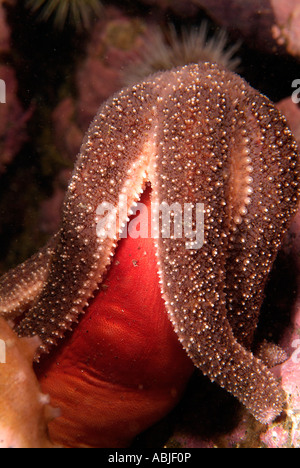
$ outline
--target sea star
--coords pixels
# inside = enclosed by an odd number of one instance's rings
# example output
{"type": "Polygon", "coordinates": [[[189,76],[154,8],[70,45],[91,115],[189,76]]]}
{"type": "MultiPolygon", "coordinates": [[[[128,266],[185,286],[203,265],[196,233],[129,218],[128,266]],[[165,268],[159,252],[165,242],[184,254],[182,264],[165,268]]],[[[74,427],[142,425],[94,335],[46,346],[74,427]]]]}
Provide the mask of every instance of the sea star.
{"type": "Polygon", "coordinates": [[[250,349],[263,297],[264,285],[284,234],[296,209],[299,192],[299,172],[297,147],[284,118],[269,101],[236,75],[209,63],[185,67],[158,74],[114,96],[102,106],[89,129],[76,164],[65,202],[61,229],[51,244],[29,261],[3,277],[0,282],[0,313],[7,318],[29,309],[15,329],[20,336],[38,335],[43,342],[40,353],[49,351],[82,312],[99,286],[112,258],[119,236],[103,238],[96,235],[97,207],[104,201],[118,207],[120,195],[127,197],[127,203],[119,215],[119,226],[123,226],[133,205],[140,197],[146,183],[151,182],[153,203],[204,204],[204,243],[202,247],[186,249],[186,238],[157,238],[156,248],[162,295],[171,321],[182,345],[193,362],[204,374],[237,397],[259,421],[266,423],[272,421],[283,409],[284,395],[272,374],[250,349]]]}

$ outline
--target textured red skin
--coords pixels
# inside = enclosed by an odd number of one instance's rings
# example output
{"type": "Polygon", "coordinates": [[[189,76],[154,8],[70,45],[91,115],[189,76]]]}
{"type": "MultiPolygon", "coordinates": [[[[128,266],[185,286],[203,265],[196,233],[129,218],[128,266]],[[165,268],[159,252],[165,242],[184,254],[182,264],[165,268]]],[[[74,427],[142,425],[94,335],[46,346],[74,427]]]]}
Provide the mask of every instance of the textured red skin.
{"type": "MultiPolygon", "coordinates": [[[[128,237],[121,240],[108,273],[104,281],[104,286],[91,303],[77,327],[37,370],[43,391],[50,394],[52,406],[61,408],[61,416],[50,423],[49,429],[52,440],[67,447],[127,447],[134,437],[167,414],[179,400],[194,369],[193,365],[180,344],[168,318],[159,287],[154,244],[153,239],[133,239],[128,237]]],[[[149,189],[143,196],[142,201],[149,207],[149,189]]]]}

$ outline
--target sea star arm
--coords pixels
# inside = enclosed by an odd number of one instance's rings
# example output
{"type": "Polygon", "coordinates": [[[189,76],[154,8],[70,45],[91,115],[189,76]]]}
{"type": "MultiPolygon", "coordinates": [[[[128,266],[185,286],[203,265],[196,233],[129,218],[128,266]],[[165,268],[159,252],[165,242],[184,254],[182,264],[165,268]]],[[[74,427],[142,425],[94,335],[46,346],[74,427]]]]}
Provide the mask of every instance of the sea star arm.
{"type": "Polygon", "coordinates": [[[14,319],[30,308],[41,292],[47,278],[51,261],[56,243],[57,236],[54,236],[47,245],[29,259],[10,271],[0,278],[0,315],[8,319],[14,319]]]}
{"type": "Polygon", "coordinates": [[[97,208],[103,203],[108,203],[114,208],[119,226],[125,224],[128,219],[129,211],[135,201],[139,199],[142,190],[147,178],[147,170],[153,150],[153,114],[155,110],[153,100],[148,97],[149,105],[145,110],[146,85],[140,85],[129,94],[122,92],[101,108],[93,123],[84,142],[70,183],[64,208],[61,231],[52,260],[47,284],[37,302],[28,312],[17,328],[19,334],[27,336],[38,334],[43,342],[40,351],[48,351],[50,346],[57,343],[57,339],[63,336],[66,330],[75,322],[97,290],[109,265],[117,243],[117,233],[103,238],[97,235],[97,208]],[[127,197],[121,214],[117,212],[121,195],[127,197]]]}
{"type": "Polygon", "coordinates": [[[236,337],[240,343],[250,349],[259,317],[259,313],[264,297],[264,290],[269,272],[275,259],[283,237],[295,212],[299,191],[299,167],[297,146],[284,118],[265,97],[248,87],[245,100],[240,99],[237,109],[240,116],[238,124],[240,137],[240,145],[236,136],[230,160],[234,160],[234,152],[239,158],[240,163],[232,172],[233,180],[240,181],[239,193],[240,191],[242,204],[232,217],[229,233],[228,257],[226,263],[226,301],[227,315],[236,337]]]}
{"type": "MultiPolygon", "coordinates": [[[[69,188],[64,210],[62,228],[52,258],[47,281],[37,301],[16,329],[22,335],[38,334],[43,342],[42,350],[48,350],[77,318],[97,289],[109,264],[118,239],[118,232],[114,237],[102,238],[96,234],[97,208],[103,202],[110,203],[117,212],[120,195],[128,197],[117,217],[121,227],[126,222],[133,202],[138,199],[146,181],[151,181],[154,202],[204,204],[204,245],[197,249],[186,249],[186,239],[157,239],[157,252],[163,293],[170,318],[182,344],[196,365],[207,375],[236,396],[261,421],[268,422],[282,411],[283,396],[279,386],[266,367],[241,344],[253,330],[251,305],[256,317],[262,289],[282,231],[296,206],[298,180],[297,155],[290,136],[287,149],[282,154],[277,133],[286,129],[277,114],[274,129],[263,110],[262,97],[236,76],[209,64],[196,65],[157,75],[147,81],[122,92],[104,105],[91,126],[82,148],[69,188]],[[270,165],[285,177],[279,195],[287,198],[293,193],[289,209],[283,202],[277,210],[273,198],[266,193],[263,199],[259,189],[251,195],[253,230],[248,234],[247,247],[256,250],[256,243],[261,246],[257,252],[252,252],[258,279],[247,304],[227,307],[239,297],[243,297],[249,285],[246,280],[249,269],[229,268],[229,264],[239,258],[244,261],[247,250],[241,246],[240,227],[246,225],[245,201],[253,176],[245,175],[249,166],[247,148],[261,161],[265,158],[264,166],[270,165]],[[273,224],[264,237],[259,235],[260,221],[255,229],[254,222],[263,209],[271,210],[265,221],[273,224]],[[256,261],[264,250],[270,261],[261,265],[256,261]],[[284,165],[279,164],[281,155],[289,155],[284,165]],[[257,132],[259,114],[265,121],[257,132]],[[240,280],[240,291],[235,290],[236,277],[240,280]],[[263,141],[261,133],[268,133],[268,139],[263,141]],[[245,331],[245,335],[239,332],[240,323],[245,331]],[[239,222],[238,216],[244,216],[244,224],[239,222]]],[[[252,166],[260,188],[264,190],[264,175],[256,164],[252,166]]],[[[278,180],[268,180],[273,192],[277,196],[278,180]]],[[[112,219],[107,221],[104,229],[109,230],[112,219]]]]}
{"type": "MultiPolygon", "coordinates": [[[[228,264],[237,258],[244,266],[249,264],[245,262],[252,254],[257,272],[257,279],[249,296],[248,306],[258,306],[262,293],[260,281],[264,282],[269,270],[263,262],[257,262],[265,248],[267,260],[270,264],[279,245],[279,240],[289,218],[282,215],[295,207],[295,198],[290,209],[283,204],[275,212],[270,200],[291,196],[295,191],[296,176],[293,170],[296,163],[296,152],[290,134],[286,140],[286,157],[281,163],[279,146],[270,147],[269,137],[265,145],[256,144],[262,134],[254,116],[257,106],[267,122],[271,120],[263,110],[263,98],[259,97],[237,80],[230,82],[230,102],[222,92],[222,77],[219,75],[214,94],[209,97],[209,107],[204,87],[199,86],[197,95],[193,83],[188,86],[188,80],[178,84],[174,93],[169,97],[168,106],[164,110],[165,123],[158,138],[161,146],[156,158],[157,171],[153,188],[158,204],[167,199],[170,203],[195,203],[202,201],[205,207],[204,244],[202,248],[188,250],[183,239],[159,239],[158,246],[160,271],[168,312],[181,342],[196,365],[207,375],[236,396],[261,422],[270,422],[283,408],[284,395],[273,376],[263,364],[237,342],[237,337],[243,341],[244,336],[240,332],[239,325],[247,326],[246,333],[250,335],[257,324],[251,322],[257,311],[242,308],[242,319],[238,316],[235,322],[236,338],[227,317],[228,290],[234,300],[243,296],[249,287],[248,276],[250,269],[234,268],[235,277],[228,275],[228,264]],[[252,198],[253,207],[248,216],[253,225],[245,247],[237,229],[244,223],[247,228],[245,205],[252,207],[246,200],[255,188],[264,188],[265,181],[261,176],[261,168],[271,161],[274,165],[271,174],[279,170],[289,182],[285,189],[269,181],[268,192],[260,190],[252,198]],[[262,227],[268,226],[274,218],[278,224],[268,231],[268,242],[264,242],[257,232],[262,227]],[[253,221],[265,207],[270,207],[269,216],[256,227],[253,221]],[[256,168],[254,179],[250,175],[250,150],[256,168]],[[231,122],[230,131],[224,132],[225,122],[231,122]],[[214,109],[213,117],[207,118],[207,109],[214,109]],[[259,243],[257,252],[252,238],[259,243]]],[[[285,127],[278,113],[273,119],[279,129],[283,131],[285,127]]]]}

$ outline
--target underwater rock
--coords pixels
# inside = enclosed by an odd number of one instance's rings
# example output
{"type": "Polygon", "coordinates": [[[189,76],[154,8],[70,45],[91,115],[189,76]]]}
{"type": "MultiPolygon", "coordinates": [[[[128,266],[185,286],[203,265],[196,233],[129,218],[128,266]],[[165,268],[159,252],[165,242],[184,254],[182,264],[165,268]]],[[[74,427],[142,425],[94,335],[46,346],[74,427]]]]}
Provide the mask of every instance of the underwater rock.
{"type": "Polygon", "coordinates": [[[185,0],[142,0],[147,4],[153,6],[158,6],[164,10],[170,10],[179,15],[186,17],[192,16],[197,13],[198,9],[197,5],[193,1],[185,0]]]}
{"type": "Polygon", "coordinates": [[[169,9],[178,14],[192,15],[196,12],[193,7],[197,7],[202,10],[218,24],[224,27],[236,37],[241,38],[247,42],[250,47],[256,48],[264,52],[271,53],[281,52],[289,54],[296,57],[300,57],[300,6],[298,0],[229,0],[225,2],[222,0],[181,0],[174,2],[166,0],[143,0],[148,4],[157,5],[163,9],[169,9]]]}
{"type": "MultiPolygon", "coordinates": [[[[3,2],[0,3],[0,78],[5,84],[1,91],[0,114],[0,176],[5,170],[7,165],[11,163],[14,158],[19,151],[27,137],[26,128],[26,124],[32,113],[32,109],[25,111],[22,106],[18,97],[18,84],[14,68],[7,64],[7,60],[1,57],[11,53],[11,30],[7,22],[6,13],[3,2]]],[[[8,4],[13,5],[16,3],[12,0],[8,4]]]]}
{"type": "Polygon", "coordinates": [[[275,18],[275,22],[271,29],[273,38],[274,38],[279,46],[284,46],[289,54],[296,57],[300,58],[300,5],[298,0],[291,0],[287,1],[281,0],[270,0],[272,11],[275,18]]]}
{"type": "Polygon", "coordinates": [[[110,7],[105,10],[105,16],[95,24],[90,34],[83,60],[79,63],[75,77],[76,93],[76,99],[70,96],[61,101],[53,113],[53,121],[56,145],[69,161],[74,162],[78,153],[83,136],[102,102],[112,95],[122,87],[122,71],[127,64],[134,60],[138,51],[143,45],[146,39],[147,25],[141,19],[128,17],[116,8],[110,7]]]}
{"type": "Polygon", "coordinates": [[[6,13],[2,2],[1,1],[0,6],[0,54],[5,53],[7,53],[10,49],[10,29],[7,23],[6,17],[6,13]]]}
{"type": "Polygon", "coordinates": [[[146,23],[140,18],[130,17],[125,15],[115,8],[108,8],[104,19],[98,22],[93,29],[86,52],[86,58],[78,69],[77,76],[77,83],[79,102],[77,107],[79,124],[85,131],[102,102],[122,87],[122,71],[134,58],[137,52],[142,46],[144,42],[147,29],[146,23]]]}
{"type": "Polygon", "coordinates": [[[18,338],[4,319],[0,318],[0,345],[1,349],[0,364],[0,448],[51,448],[53,446],[48,437],[47,428],[47,423],[54,417],[58,415],[57,411],[49,406],[49,397],[41,392],[40,387],[32,367],[33,358],[40,341],[37,337],[31,338],[18,338]]]}
{"type": "Polygon", "coordinates": [[[17,96],[18,85],[14,71],[12,67],[0,64],[0,79],[4,80],[6,87],[6,103],[0,103],[0,176],[5,170],[7,165],[11,163],[14,158],[21,148],[27,138],[26,125],[32,114],[32,109],[25,111],[24,110],[17,96]]]}
{"type": "Polygon", "coordinates": [[[200,6],[219,24],[227,28],[234,34],[234,31],[238,31],[239,36],[247,42],[250,47],[254,47],[264,52],[270,53],[283,52],[298,57],[300,56],[300,44],[299,40],[300,20],[300,8],[298,0],[248,0],[244,1],[236,0],[231,0],[225,3],[219,0],[193,0],[196,4],[200,6]]]}

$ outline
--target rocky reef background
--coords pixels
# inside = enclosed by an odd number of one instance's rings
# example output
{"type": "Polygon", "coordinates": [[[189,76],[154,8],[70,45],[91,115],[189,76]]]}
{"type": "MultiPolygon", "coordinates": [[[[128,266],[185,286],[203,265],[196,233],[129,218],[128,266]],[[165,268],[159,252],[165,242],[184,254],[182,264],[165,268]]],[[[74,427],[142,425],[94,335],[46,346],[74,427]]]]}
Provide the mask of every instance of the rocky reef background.
{"type": "MultiPolygon", "coordinates": [[[[41,21],[38,12],[32,12],[23,0],[0,1],[0,78],[6,82],[6,104],[0,104],[0,274],[29,257],[57,230],[60,220],[60,211],[68,181],[84,134],[102,102],[119,89],[131,78],[132,70],[143,65],[157,46],[158,30],[168,45],[170,26],[179,33],[207,22],[208,39],[226,28],[228,37],[227,48],[240,41],[236,55],[240,60],[237,70],[250,84],[273,100],[286,116],[300,146],[300,108],[291,98],[293,91],[292,82],[300,77],[300,3],[296,0],[136,0],[103,1],[101,13],[93,18],[88,28],[79,28],[68,20],[62,29],[55,27],[53,20],[41,21]]],[[[297,414],[284,423],[279,422],[269,433],[247,416],[233,398],[197,374],[194,378],[181,405],[167,418],[138,439],[135,446],[227,446],[292,446],[298,443],[297,414]]],[[[298,255],[299,234],[297,218],[275,265],[269,285],[260,329],[261,339],[268,338],[278,343],[286,342],[291,355],[293,350],[288,346],[298,326],[298,279],[300,269],[298,255]]],[[[277,370],[282,379],[294,372],[286,364],[286,369],[277,370]]],[[[296,386],[298,375],[287,378],[287,386],[293,381],[296,386]]]]}

